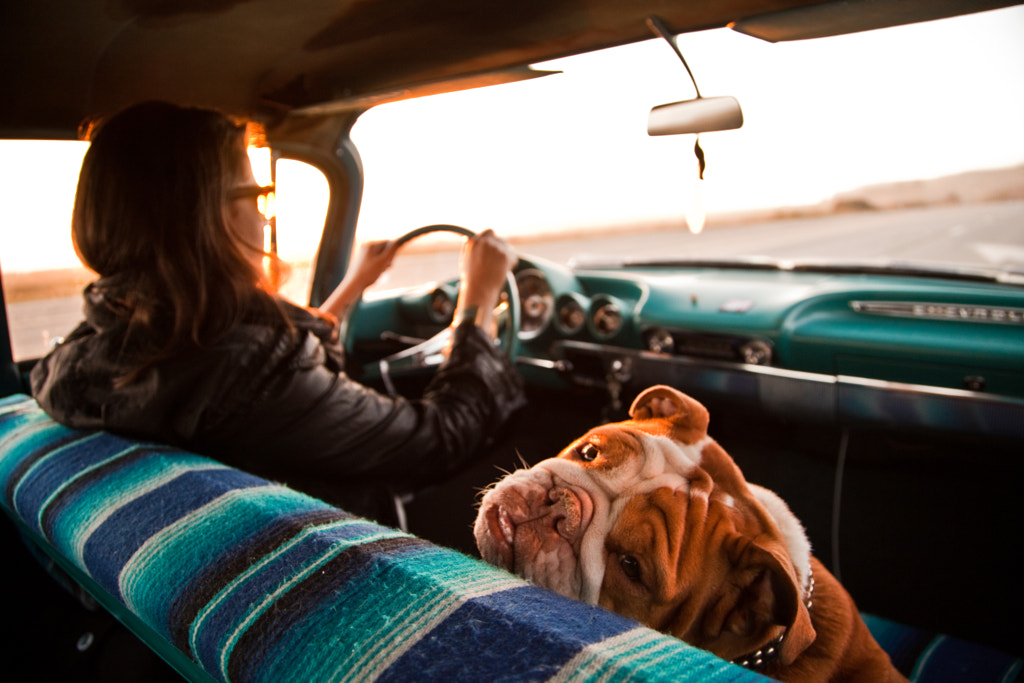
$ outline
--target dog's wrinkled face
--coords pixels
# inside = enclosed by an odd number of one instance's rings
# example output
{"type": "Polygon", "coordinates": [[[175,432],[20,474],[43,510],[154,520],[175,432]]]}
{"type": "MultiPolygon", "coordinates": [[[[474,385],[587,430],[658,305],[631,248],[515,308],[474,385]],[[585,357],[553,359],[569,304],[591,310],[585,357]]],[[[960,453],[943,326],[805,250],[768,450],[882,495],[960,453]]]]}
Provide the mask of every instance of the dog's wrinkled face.
{"type": "Polygon", "coordinates": [[[638,397],[630,410],[631,420],[594,428],[556,456],[504,478],[484,495],[474,531],[483,559],[563,595],[605,607],[731,659],[788,629],[782,658],[790,659],[814,637],[801,595],[809,573],[809,545],[799,523],[778,496],[747,483],[731,458],[707,435],[708,413],[701,403],[669,387],[652,387],[638,397]]]}

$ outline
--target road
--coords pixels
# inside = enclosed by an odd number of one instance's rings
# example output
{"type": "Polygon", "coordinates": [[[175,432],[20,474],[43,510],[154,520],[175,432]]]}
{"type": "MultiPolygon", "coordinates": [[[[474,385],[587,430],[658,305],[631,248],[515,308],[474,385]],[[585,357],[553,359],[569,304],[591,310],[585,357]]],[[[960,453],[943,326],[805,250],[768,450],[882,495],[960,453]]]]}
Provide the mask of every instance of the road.
{"type": "MultiPolygon", "coordinates": [[[[644,259],[700,258],[727,259],[743,256],[758,256],[773,259],[867,261],[885,260],[941,263],[983,267],[1014,267],[1024,275],[1024,200],[997,203],[909,209],[897,211],[857,212],[818,217],[775,220],[741,225],[712,227],[695,236],[685,229],[642,232],[620,232],[562,239],[516,241],[519,252],[565,263],[573,259],[630,257],[644,259]]],[[[14,304],[8,305],[16,358],[30,358],[44,354],[53,339],[64,336],[81,318],[81,296],[14,304]]],[[[381,284],[383,288],[403,287],[457,275],[457,254],[401,254],[381,284]]],[[[297,269],[291,280],[300,292],[309,275],[297,269]]]]}
{"type": "Polygon", "coordinates": [[[821,217],[788,219],[708,229],[698,235],[691,234],[682,227],[678,230],[625,234],[523,245],[520,250],[561,261],[590,255],[616,258],[626,254],[634,258],[670,259],[675,258],[735,258],[739,256],[761,256],[772,259],[809,260],[819,259],[860,261],[881,259],[934,262],[987,267],[1016,265],[1024,271],[1024,201],[913,209],[898,211],[845,213],[821,217]]]}

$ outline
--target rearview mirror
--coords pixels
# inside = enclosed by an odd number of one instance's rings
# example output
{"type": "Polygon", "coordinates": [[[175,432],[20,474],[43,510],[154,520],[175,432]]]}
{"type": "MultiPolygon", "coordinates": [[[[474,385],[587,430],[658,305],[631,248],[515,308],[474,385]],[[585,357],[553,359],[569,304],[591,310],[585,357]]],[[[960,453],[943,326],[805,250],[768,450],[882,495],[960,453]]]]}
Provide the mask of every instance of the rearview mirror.
{"type": "Polygon", "coordinates": [[[656,106],[651,110],[648,121],[648,135],[653,136],[683,134],[687,134],[736,129],[743,125],[743,115],[739,104],[734,96],[718,96],[716,97],[699,97],[695,99],[656,106]]]}

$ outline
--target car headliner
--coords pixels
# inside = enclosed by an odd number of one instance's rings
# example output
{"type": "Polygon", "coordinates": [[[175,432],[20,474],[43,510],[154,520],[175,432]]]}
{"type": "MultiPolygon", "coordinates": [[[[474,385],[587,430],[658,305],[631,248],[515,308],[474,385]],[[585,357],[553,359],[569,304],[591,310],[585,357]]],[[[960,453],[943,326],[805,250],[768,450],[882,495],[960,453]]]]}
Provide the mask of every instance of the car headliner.
{"type": "Polygon", "coordinates": [[[8,4],[0,30],[0,53],[4,67],[0,132],[5,137],[73,138],[83,120],[142,100],[158,99],[219,108],[230,113],[274,122],[289,115],[310,117],[363,110],[377,103],[542,75],[528,67],[532,63],[652,38],[645,18],[657,14],[673,33],[728,26],[772,41],[834,34],[942,17],[1016,4],[1002,0],[861,0],[823,3],[818,0],[731,0],[718,2],[650,0],[318,0],[49,0],[8,4]]]}

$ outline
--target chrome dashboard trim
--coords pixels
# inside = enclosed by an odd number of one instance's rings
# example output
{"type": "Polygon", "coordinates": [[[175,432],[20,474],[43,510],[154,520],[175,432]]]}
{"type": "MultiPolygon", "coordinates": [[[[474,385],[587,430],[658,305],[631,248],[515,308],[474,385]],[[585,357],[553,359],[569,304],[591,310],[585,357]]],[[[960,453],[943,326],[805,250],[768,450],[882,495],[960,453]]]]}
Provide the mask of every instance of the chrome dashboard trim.
{"type": "Polygon", "coordinates": [[[959,432],[975,432],[990,436],[1024,438],[1024,400],[973,391],[884,381],[852,376],[838,376],[837,412],[841,416],[873,424],[882,424],[896,428],[905,425],[959,432]]]}
{"type": "Polygon", "coordinates": [[[859,313],[903,318],[1016,325],[1024,325],[1024,308],[1005,306],[996,306],[910,301],[869,301],[855,300],[849,302],[850,308],[859,313]]]}
{"type": "Polygon", "coordinates": [[[700,360],[647,351],[570,340],[555,343],[552,348],[554,357],[571,361],[573,369],[567,375],[576,383],[588,386],[600,384],[600,376],[580,374],[580,369],[588,364],[573,363],[573,357],[580,355],[600,360],[607,373],[613,361],[628,359],[632,368],[631,387],[641,388],[655,384],[669,384],[700,398],[721,398],[774,415],[847,425],[858,425],[902,429],[916,428],[979,434],[995,437],[1024,438],[1024,400],[974,391],[901,383],[844,375],[832,375],[722,361],[700,360]]]}

